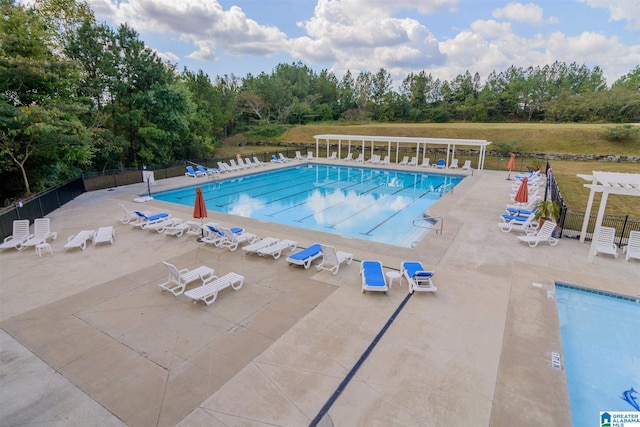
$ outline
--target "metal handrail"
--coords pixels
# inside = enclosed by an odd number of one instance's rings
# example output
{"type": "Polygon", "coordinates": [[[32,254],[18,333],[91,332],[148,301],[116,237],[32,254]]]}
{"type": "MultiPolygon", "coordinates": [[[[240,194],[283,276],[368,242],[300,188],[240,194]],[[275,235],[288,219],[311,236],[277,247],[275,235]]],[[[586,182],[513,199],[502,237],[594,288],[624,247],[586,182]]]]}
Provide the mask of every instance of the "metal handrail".
{"type": "MultiPolygon", "coordinates": [[[[425,216],[425,217],[417,219],[412,222],[413,226],[417,227],[430,229],[434,229],[434,225],[438,223],[440,224],[439,231],[440,234],[442,234],[444,221],[444,218],[442,217],[425,216]],[[417,224],[421,221],[427,222],[431,226],[425,226],[419,225],[417,224]],[[435,219],[436,221],[434,222],[430,221],[431,219],[435,219]]],[[[436,229],[436,234],[438,234],[438,229],[436,229]]]]}

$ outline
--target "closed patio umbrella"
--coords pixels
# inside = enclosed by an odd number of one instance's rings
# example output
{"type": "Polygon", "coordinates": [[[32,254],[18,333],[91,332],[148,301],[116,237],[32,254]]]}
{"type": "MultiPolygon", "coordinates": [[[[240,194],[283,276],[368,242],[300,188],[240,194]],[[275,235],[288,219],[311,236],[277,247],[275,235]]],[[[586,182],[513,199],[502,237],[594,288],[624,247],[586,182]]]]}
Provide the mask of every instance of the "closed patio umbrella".
{"type": "Polygon", "coordinates": [[[525,204],[528,203],[528,178],[524,177],[519,187],[514,199],[515,201],[516,202],[525,204]]]}
{"type": "Polygon", "coordinates": [[[201,234],[202,232],[201,238],[204,237],[204,231],[202,228],[202,218],[207,218],[207,210],[202,191],[201,187],[196,187],[196,197],[195,201],[193,217],[200,220],[201,230],[201,234]]]}
{"type": "Polygon", "coordinates": [[[515,154],[511,152],[511,156],[509,161],[507,165],[507,169],[509,170],[509,175],[507,178],[507,180],[511,180],[510,174],[511,172],[515,167],[515,154]]]}

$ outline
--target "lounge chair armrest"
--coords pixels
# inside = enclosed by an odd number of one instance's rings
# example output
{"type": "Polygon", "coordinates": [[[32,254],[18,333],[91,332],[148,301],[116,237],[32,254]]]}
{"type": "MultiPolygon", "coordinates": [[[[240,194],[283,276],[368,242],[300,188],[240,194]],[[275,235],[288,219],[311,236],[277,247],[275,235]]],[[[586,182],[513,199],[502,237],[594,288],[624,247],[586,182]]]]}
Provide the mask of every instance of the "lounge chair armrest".
{"type": "Polygon", "coordinates": [[[427,278],[433,277],[435,274],[435,272],[431,271],[416,271],[414,274],[414,278],[418,279],[422,278],[426,279],[427,278]]]}

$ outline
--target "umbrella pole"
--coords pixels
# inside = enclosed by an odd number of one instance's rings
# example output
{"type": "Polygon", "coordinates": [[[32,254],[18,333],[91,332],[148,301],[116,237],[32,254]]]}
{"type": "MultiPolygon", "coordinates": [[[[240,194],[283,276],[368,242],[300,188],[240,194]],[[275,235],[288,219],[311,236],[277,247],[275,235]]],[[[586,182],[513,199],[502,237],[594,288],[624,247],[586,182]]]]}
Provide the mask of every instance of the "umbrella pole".
{"type": "Polygon", "coordinates": [[[505,179],[508,180],[512,180],[510,176],[511,170],[509,170],[509,174],[507,178],[505,179]]]}

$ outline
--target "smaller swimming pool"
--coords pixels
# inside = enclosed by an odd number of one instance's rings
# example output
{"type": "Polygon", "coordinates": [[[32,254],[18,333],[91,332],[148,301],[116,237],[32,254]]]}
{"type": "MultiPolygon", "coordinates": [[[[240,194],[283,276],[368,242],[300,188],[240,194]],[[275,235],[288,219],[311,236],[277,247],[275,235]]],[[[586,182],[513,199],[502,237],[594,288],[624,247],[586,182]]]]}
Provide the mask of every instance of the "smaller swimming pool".
{"type": "Polygon", "coordinates": [[[194,206],[196,186],[201,186],[208,210],[246,217],[312,230],[406,247],[411,247],[425,235],[433,224],[423,218],[423,213],[462,180],[464,176],[318,164],[299,164],[295,166],[214,181],[201,181],[195,186],[154,194],[155,199],[186,205],[194,206]]]}
{"type": "Polygon", "coordinates": [[[600,411],[638,411],[633,405],[640,403],[640,359],[640,303],[634,298],[594,291],[566,284],[556,283],[557,304],[559,317],[564,360],[573,425],[577,427],[599,425],[600,411]]]}

